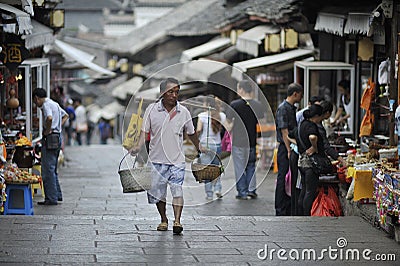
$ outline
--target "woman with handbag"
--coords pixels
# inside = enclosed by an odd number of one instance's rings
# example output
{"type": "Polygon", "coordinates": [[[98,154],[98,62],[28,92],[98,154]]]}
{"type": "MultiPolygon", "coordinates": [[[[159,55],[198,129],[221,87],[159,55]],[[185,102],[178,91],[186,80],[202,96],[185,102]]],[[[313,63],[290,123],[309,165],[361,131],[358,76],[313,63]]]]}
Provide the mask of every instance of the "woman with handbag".
{"type": "Polygon", "coordinates": [[[300,209],[305,216],[310,216],[313,202],[317,195],[317,188],[319,179],[319,175],[315,170],[310,157],[319,153],[324,154],[323,139],[319,132],[317,125],[323,120],[322,112],[322,106],[314,104],[304,111],[304,120],[300,125],[298,131],[298,145],[300,156],[299,163],[299,167],[302,174],[302,187],[298,204],[300,209]]]}
{"type": "MultiPolygon", "coordinates": [[[[197,129],[197,133],[199,136],[202,153],[200,157],[201,164],[214,164],[218,165],[220,162],[216,155],[221,153],[221,133],[222,127],[225,123],[226,119],[225,113],[221,112],[220,107],[221,105],[218,98],[213,95],[207,95],[205,104],[209,109],[205,112],[200,113],[198,116],[197,129]]],[[[220,177],[219,177],[212,181],[205,181],[205,191],[207,200],[213,200],[213,194],[215,193],[218,199],[222,198],[222,186],[220,177]]]]}

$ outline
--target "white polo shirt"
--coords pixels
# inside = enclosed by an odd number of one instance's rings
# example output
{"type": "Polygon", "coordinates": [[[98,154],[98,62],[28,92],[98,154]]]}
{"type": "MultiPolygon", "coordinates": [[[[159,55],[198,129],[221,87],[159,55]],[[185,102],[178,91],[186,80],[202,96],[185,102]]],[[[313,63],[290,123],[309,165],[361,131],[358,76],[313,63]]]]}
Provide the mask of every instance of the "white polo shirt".
{"type": "MultiPolygon", "coordinates": [[[[44,122],[45,121],[48,116],[51,116],[52,118],[51,130],[57,133],[61,133],[62,131],[62,117],[66,114],[65,110],[60,107],[58,103],[48,98],[46,98],[41,108],[42,112],[42,117],[44,122]]],[[[43,126],[45,127],[47,123],[43,122],[43,126]]]]}
{"type": "Polygon", "coordinates": [[[183,143],[184,131],[189,135],[196,133],[194,127],[190,113],[187,108],[183,106],[178,102],[176,107],[169,113],[167,111],[164,107],[161,100],[151,104],[147,107],[143,118],[142,131],[150,134],[149,157],[152,163],[157,163],[173,165],[183,164],[185,163],[185,159],[183,147],[183,143]]]}

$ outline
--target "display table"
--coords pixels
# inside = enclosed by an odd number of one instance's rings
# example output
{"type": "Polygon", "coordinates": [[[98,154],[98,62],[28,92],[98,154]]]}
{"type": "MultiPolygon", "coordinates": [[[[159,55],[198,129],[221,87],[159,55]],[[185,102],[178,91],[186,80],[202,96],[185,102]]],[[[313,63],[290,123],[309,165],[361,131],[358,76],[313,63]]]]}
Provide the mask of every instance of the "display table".
{"type": "Polygon", "coordinates": [[[353,200],[355,201],[359,201],[363,199],[369,199],[373,198],[374,187],[372,177],[372,170],[359,170],[355,167],[348,167],[347,174],[347,178],[353,178],[354,186],[354,193],[353,200]]]}

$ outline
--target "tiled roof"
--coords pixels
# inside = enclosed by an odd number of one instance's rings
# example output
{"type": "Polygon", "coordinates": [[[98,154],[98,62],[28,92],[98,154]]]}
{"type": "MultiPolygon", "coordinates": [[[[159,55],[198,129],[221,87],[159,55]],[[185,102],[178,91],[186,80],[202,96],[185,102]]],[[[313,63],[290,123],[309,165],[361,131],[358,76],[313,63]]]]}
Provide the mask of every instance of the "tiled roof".
{"type": "Polygon", "coordinates": [[[298,5],[300,1],[296,0],[250,0],[243,2],[229,10],[226,11],[224,17],[220,19],[216,25],[219,29],[228,25],[246,18],[251,15],[256,16],[263,18],[267,21],[274,21],[279,23],[283,23],[288,21],[295,15],[299,13],[299,9],[298,5]]]}
{"type": "Polygon", "coordinates": [[[221,17],[223,17],[226,11],[223,5],[223,1],[219,1],[213,5],[209,6],[209,8],[200,12],[191,18],[191,20],[187,22],[181,23],[169,31],[168,30],[168,35],[177,36],[195,36],[211,34],[218,34],[219,30],[215,27],[217,22],[221,20],[221,17]]]}
{"type": "Polygon", "coordinates": [[[168,72],[166,71],[162,71],[162,70],[167,68],[178,63],[181,55],[180,53],[177,55],[159,60],[154,61],[144,66],[142,70],[141,70],[139,74],[144,76],[149,77],[157,73],[159,73],[154,77],[158,78],[162,78],[170,76],[168,72]]]}
{"type": "Polygon", "coordinates": [[[112,10],[119,10],[120,6],[113,1],[111,0],[78,0],[80,1],[72,0],[64,0],[59,4],[58,3],[57,8],[64,9],[68,12],[68,10],[78,10],[82,11],[93,10],[97,10],[102,11],[103,8],[108,8],[112,10]]]}
{"type": "Polygon", "coordinates": [[[251,15],[257,16],[271,21],[282,22],[288,21],[292,15],[298,13],[298,8],[296,4],[297,0],[248,0],[243,2],[232,8],[226,8],[223,0],[209,7],[196,15],[188,22],[181,23],[169,31],[168,32],[169,35],[178,36],[196,36],[208,34],[218,34],[221,28],[225,26],[247,18],[251,15]]]}
{"type": "Polygon", "coordinates": [[[176,27],[177,25],[188,21],[197,14],[208,8],[209,6],[214,5],[219,1],[217,0],[192,0],[178,7],[169,13],[162,17],[147,24],[142,27],[135,29],[128,34],[112,42],[107,45],[107,50],[118,53],[128,53],[133,55],[145,48],[155,44],[167,36],[168,31],[176,27]]]}

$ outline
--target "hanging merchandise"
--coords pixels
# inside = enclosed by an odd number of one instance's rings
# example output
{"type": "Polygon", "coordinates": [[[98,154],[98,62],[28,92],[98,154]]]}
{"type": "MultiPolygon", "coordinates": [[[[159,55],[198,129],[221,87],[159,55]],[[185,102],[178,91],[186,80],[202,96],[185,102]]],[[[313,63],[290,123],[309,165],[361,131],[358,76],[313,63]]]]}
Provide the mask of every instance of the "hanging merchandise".
{"type": "Polygon", "coordinates": [[[379,66],[378,79],[378,83],[382,85],[383,84],[389,84],[390,82],[390,74],[389,76],[390,70],[390,61],[388,57],[386,60],[381,62],[379,66]]]}
{"type": "Polygon", "coordinates": [[[359,137],[365,136],[369,136],[372,134],[374,119],[374,114],[370,111],[371,104],[374,98],[375,90],[375,83],[371,81],[373,80],[369,77],[367,84],[367,86],[364,91],[362,97],[360,107],[366,110],[366,112],[361,124],[360,128],[360,132],[359,137]]]}
{"type": "Polygon", "coordinates": [[[376,169],[373,171],[374,193],[374,198],[376,201],[377,212],[379,220],[380,226],[387,231],[390,231],[390,226],[393,222],[397,225],[400,221],[400,173],[385,173],[383,169],[376,169]]]}
{"type": "Polygon", "coordinates": [[[368,109],[362,121],[360,128],[360,133],[359,135],[360,137],[365,136],[370,136],[372,133],[374,120],[374,116],[372,112],[368,109]]]}
{"type": "Polygon", "coordinates": [[[369,110],[372,102],[374,99],[375,87],[375,83],[371,81],[373,80],[370,78],[369,78],[367,83],[367,87],[365,88],[362,96],[361,101],[360,107],[366,110],[369,110]]]}

